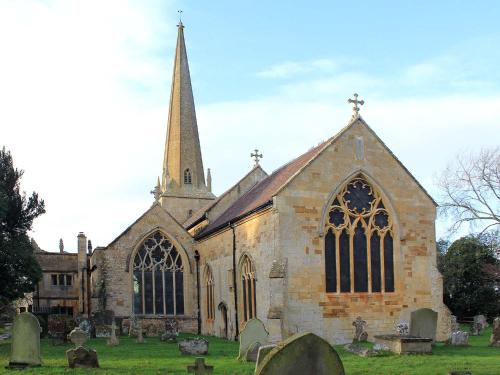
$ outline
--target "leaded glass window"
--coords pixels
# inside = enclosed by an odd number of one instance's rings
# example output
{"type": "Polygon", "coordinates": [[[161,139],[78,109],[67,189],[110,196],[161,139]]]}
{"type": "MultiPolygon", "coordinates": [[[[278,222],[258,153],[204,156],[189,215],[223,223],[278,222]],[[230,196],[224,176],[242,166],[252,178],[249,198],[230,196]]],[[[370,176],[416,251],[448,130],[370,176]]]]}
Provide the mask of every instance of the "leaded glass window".
{"type": "Polygon", "coordinates": [[[206,314],[207,320],[215,320],[215,314],[214,291],[214,281],[213,274],[211,268],[207,265],[205,269],[205,278],[206,300],[206,314]]]}
{"type": "Polygon", "coordinates": [[[246,321],[255,317],[256,317],[256,282],[254,268],[251,259],[245,255],[241,263],[241,279],[242,287],[243,309],[243,317],[244,321],[246,321]]]}
{"type": "Polygon", "coordinates": [[[181,257],[172,243],[169,239],[159,232],[156,232],[145,240],[134,257],[133,268],[133,306],[135,314],[170,315],[180,315],[184,314],[183,278],[183,266],[181,257]]]}
{"type": "Polygon", "coordinates": [[[329,209],[325,226],[325,277],[326,291],[346,293],[355,292],[395,292],[393,249],[393,225],[392,220],[382,201],[381,195],[361,176],[357,176],[347,183],[335,198],[329,209]]]}

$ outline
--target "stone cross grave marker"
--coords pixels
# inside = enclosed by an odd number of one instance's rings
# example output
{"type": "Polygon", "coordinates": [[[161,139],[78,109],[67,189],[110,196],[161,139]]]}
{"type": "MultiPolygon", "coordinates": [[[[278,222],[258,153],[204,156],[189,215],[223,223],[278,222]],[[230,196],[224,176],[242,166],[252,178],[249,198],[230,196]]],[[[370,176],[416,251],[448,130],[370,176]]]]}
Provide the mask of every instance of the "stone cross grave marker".
{"type": "Polygon", "coordinates": [[[88,339],[88,337],[85,331],[84,331],[78,327],[75,327],[68,335],[68,339],[77,347],[83,346],[88,339]]]}
{"type": "Polygon", "coordinates": [[[137,332],[137,336],[136,343],[141,343],[139,344],[145,343],[144,337],[143,335],[143,331],[142,322],[137,322],[137,324],[135,327],[135,328],[137,332]]]}
{"type": "Polygon", "coordinates": [[[12,337],[11,354],[8,368],[26,367],[29,366],[41,366],[40,345],[40,333],[41,331],[39,321],[32,313],[25,312],[15,316],[12,332],[12,337]]]}
{"type": "Polygon", "coordinates": [[[496,317],[493,322],[492,333],[490,339],[490,346],[496,347],[500,347],[500,317],[496,317]]]}
{"type": "Polygon", "coordinates": [[[254,318],[247,321],[244,328],[241,332],[239,336],[239,344],[240,342],[238,360],[244,360],[247,352],[250,346],[258,341],[262,345],[268,344],[268,338],[269,334],[266,329],[262,321],[256,318],[254,318]]]}
{"type": "Polygon", "coordinates": [[[352,324],[355,328],[355,332],[353,342],[366,342],[368,337],[368,333],[364,330],[367,324],[359,315],[352,324]]]}
{"type": "Polygon", "coordinates": [[[279,344],[266,355],[264,359],[255,370],[255,375],[273,375],[277,374],[298,375],[345,375],[344,368],[339,356],[331,345],[320,337],[310,333],[303,333],[294,335],[279,344]]]}
{"type": "Polygon", "coordinates": [[[107,340],[107,345],[110,346],[118,346],[119,344],[119,340],[117,336],[116,335],[116,331],[118,328],[116,325],[115,320],[113,320],[111,327],[111,335],[107,340]]]}
{"type": "Polygon", "coordinates": [[[410,327],[410,335],[415,337],[430,338],[435,341],[436,337],[437,323],[437,319],[438,313],[430,309],[426,308],[422,308],[411,312],[410,327]]]}
{"type": "Polygon", "coordinates": [[[195,360],[195,364],[193,365],[188,365],[187,368],[188,373],[193,373],[196,375],[202,375],[209,374],[213,373],[213,366],[210,366],[205,364],[205,359],[201,357],[197,357],[195,360]]]}

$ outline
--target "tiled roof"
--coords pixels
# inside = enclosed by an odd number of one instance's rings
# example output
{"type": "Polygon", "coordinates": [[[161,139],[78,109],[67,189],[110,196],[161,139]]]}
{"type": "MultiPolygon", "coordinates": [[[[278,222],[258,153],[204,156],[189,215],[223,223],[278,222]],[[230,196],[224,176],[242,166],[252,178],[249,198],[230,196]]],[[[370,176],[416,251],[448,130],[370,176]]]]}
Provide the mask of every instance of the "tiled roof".
{"type": "Polygon", "coordinates": [[[241,217],[259,208],[262,208],[270,204],[273,197],[278,190],[293,176],[322,150],[328,141],[326,141],[317,146],[276,170],[269,176],[258,183],[251,189],[237,200],[223,213],[200,232],[196,237],[200,238],[224,226],[233,220],[241,217]]]}

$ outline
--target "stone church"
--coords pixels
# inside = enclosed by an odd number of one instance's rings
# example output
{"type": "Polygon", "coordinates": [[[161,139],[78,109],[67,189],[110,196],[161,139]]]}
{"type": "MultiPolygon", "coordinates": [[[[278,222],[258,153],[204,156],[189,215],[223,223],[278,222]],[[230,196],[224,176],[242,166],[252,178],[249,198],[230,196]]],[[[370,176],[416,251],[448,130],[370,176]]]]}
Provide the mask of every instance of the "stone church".
{"type": "Polygon", "coordinates": [[[45,275],[33,297],[34,306],[61,309],[69,314],[87,316],[98,310],[113,310],[116,316],[125,319],[135,316],[144,322],[162,327],[166,318],[176,318],[180,330],[235,339],[248,319],[256,317],[263,321],[273,340],[279,340],[300,331],[310,331],[334,343],[350,342],[353,336],[352,322],[359,315],[366,321],[369,335],[392,333],[397,322],[409,319],[411,312],[420,308],[430,308],[438,313],[438,340],[447,339],[449,311],[443,303],[442,279],[436,265],[435,227],[436,205],[433,199],[360,116],[357,97],[353,100],[354,114],[345,127],[326,141],[292,160],[270,174],[266,173],[257,162],[251,170],[219,197],[212,194],[210,169],[205,177],[184,36],[184,26],[179,23],[162,176],[154,191],[155,200],[152,206],[108,245],[91,249],[84,234],[78,234],[78,254],[37,252],[45,275]]]}

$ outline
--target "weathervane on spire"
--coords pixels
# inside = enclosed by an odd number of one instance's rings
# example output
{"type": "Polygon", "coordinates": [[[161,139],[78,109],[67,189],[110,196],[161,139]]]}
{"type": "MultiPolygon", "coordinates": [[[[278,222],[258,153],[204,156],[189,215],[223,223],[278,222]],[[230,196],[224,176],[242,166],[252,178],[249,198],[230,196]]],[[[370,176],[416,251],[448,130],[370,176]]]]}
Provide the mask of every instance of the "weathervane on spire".
{"type": "Polygon", "coordinates": [[[263,158],[263,155],[258,153],[258,149],[255,149],[254,152],[249,155],[254,158],[254,162],[255,162],[254,166],[258,166],[259,164],[259,159],[263,158]]]}
{"type": "Polygon", "coordinates": [[[358,100],[358,94],[356,93],[353,94],[354,98],[355,99],[351,99],[349,98],[347,102],[353,104],[353,113],[352,117],[354,118],[358,116],[359,116],[359,112],[360,108],[358,105],[364,105],[364,100],[358,100]]]}
{"type": "Polygon", "coordinates": [[[182,25],[182,15],[183,11],[182,10],[178,10],[179,16],[179,25],[182,25]]]}

